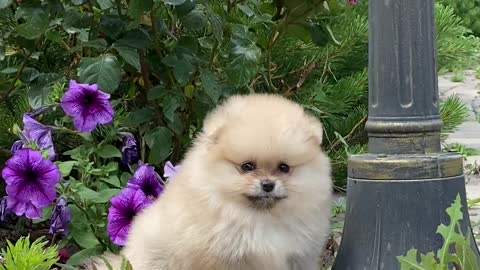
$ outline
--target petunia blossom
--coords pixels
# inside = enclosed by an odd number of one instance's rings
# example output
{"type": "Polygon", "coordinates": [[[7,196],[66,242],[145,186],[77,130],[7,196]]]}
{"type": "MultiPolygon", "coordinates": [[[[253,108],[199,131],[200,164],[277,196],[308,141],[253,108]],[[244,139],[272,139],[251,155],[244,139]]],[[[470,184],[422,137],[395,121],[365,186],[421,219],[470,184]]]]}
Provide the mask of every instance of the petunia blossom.
{"type": "Polygon", "coordinates": [[[81,132],[92,132],[98,124],[106,124],[112,121],[114,113],[114,111],[109,101],[110,95],[107,93],[100,91],[97,84],[81,84],[71,79],[68,90],[61,99],[60,103],[65,113],[73,118],[74,127],[81,132]]]}
{"type": "Polygon", "coordinates": [[[59,232],[63,232],[64,235],[67,235],[69,231],[68,226],[71,216],[71,214],[66,201],[64,198],[59,198],[52,213],[50,220],[51,220],[51,223],[49,231],[52,234],[59,232]]]}
{"type": "Polygon", "coordinates": [[[147,197],[151,200],[158,198],[158,197],[163,190],[163,187],[161,183],[161,179],[159,175],[155,171],[154,167],[147,164],[145,164],[138,167],[133,176],[129,180],[127,186],[134,188],[140,188],[147,197]]]}
{"type": "Polygon", "coordinates": [[[133,164],[139,161],[139,157],[137,143],[135,136],[131,133],[126,132],[124,135],[123,139],[122,152],[122,163],[126,165],[133,164]]]}
{"type": "Polygon", "coordinates": [[[56,192],[55,185],[59,182],[61,175],[57,166],[52,161],[43,158],[41,152],[27,148],[18,150],[6,163],[5,167],[2,171],[2,176],[6,183],[7,201],[7,208],[19,216],[24,215],[28,218],[33,219],[37,219],[41,217],[41,209],[47,206],[53,202],[56,196],[56,192]]]}
{"type": "Polygon", "coordinates": [[[177,173],[180,168],[180,165],[178,165],[174,166],[170,161],[167,161],[164,166],[164,172],[163,176],[166,178],[170,178],[177,173]]]}
{"type": "Polygon", "coordinates": [[[138,213],[148,206],[151,201],[148,199],[141,189],[129,187],[128,186],[110,200],[111,205],[108,211],[107,224],[107,231],[112,242],[121,246],[125,244],[133,219],[138,213]]]}
{"type": "Polygon", "coordinates": [[[48,157],[53,160],[55,156],[54,148],[52,138],[51,128],[48,127],[37,121],[33,118],[26,112],[23,116],[24,131],[22,131],[22,135],[26,141],[25,144],[28,145],[28,143],[34,142],[40,150],[48,150],[48,157]]]}
{"type": "Polygon", "coordinates": [[[357,4],[358,0],[349,0],[349,4],[352,5],[353,5],[357,4]]]}

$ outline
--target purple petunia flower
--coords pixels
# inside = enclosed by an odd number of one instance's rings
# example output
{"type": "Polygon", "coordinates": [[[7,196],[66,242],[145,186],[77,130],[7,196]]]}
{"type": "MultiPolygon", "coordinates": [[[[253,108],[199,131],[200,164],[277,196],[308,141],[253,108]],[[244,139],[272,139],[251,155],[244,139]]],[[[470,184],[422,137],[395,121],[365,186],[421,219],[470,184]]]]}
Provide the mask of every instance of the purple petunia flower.
{"type": "Polygon", "coordinates": [[[107,223],[107,230],[112,242],[118,245],[125,245],[130,227],[134,217],[141,211],[150,204],[150,200],[146,196],[141,189],[129,187],[128,186],[110,200],[111,205],[108,212],[107,223]]]}
{"type": "Polygon", "coordinates": [[[59,182],[61,175],[57,166],[52,161],[43,158],[41,153],[28,148],[17,150],[15,155],[6,162],[5,167],[2,172],[2,176],[6,183],[6,191],[8,195],[7,200],[7,209],[11,210],[18,216],[25,214],[27,218],[33,219],[37,219],[41,217],[41,208],[47,206],[52,203],[56,196],[56,192],[55,185],[59,182]]]}
{"type": "Polygon", "coordinates": [[[139,166],[139,167],[129,181],[127,185],[133,188],[140,188],[147,197],[148,199],[152,200],[157,198],[163,190],[163,186],[161,184],[161,179],[159,175],[155,172],[154,167],[147,164],[139,166]]]}
{"type": "Polygon", "coordinates": [[[125,165],[133,164],[138,162],[139,158],[137,143],[135,136],[131,133],[126,132],[124,134],[122,150],[122,163],[125,165]]]}
{"type": "Polygon", "coordinates": [[[353,5],[357,4],[358,0],[349,0],[349,4],[352,5],[353,5]]]}
{"type": "Polygon", "coordinates": [[[12,145],[10,150],[12,154],[16,154],[14,153],[20,149],[24,148],[25,146],[24,142],[22,140],[18,140],[16,141],[12,144],[12,145]]]}
{"type": "Polygon", "coordinates": [[[40,150],[48,150],[48,155],[51,160],[53,160],[55,156],[54,148],[52,138],[51,129],[32,118],[28,113],[24,113],[23,118],[24,130],[22,131],[22,135],[26,141],[24,146],[31,142],[33,142],[37,145],[40,150]]]}
{"type": "Polygon", "coordinates": [[[169,161],[168,160],[165,164],[164,168],[164,172],[163,176],[166,178],[170,178],[171,177],[177,173],[181,166],[179,165],[175,166],[169,161]]]}
{"type": "Polygon", "coordinates": [[[50,218],[51,222],[49,232],[52,234],[56,233],[60,231],[64,233],[64,235],[67,235],[69,231],[68,228],[68,224],[70,220],[71,216],[71,214],[66,201],[64,198],[59,198],[50,218]]]}
{"type": "Polygon", "coordinates": [[[105,124],[112,121],[114,113],[113,109],[109,101],[110,95],[99,90],[97,84],[80,84],[71,79],[68,91],[64,95],[61,100],[61,105],[66,114],[73,117],[73,123],[75,128],[81,132],[92,132],[98,124],[105,124]]]}
{"type": "Polygon", "coordinates": [[[1,199],[0,204],[0,221],[2,222],[6,221],[8,215],[7,204],[7,196],[5,196],[1,199]]]}

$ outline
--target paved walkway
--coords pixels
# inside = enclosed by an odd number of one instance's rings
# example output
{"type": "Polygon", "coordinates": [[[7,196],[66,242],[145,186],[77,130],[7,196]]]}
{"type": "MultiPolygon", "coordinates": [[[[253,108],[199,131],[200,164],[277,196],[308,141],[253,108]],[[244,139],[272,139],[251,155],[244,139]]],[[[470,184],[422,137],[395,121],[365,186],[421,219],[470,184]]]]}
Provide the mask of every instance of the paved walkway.
{"type": "MultiPolygon", "coordinates": [[[[475,78],[475,71],[470,70],[465,72],[465,78],[463,82],[451,82],[452,73],[439,76],[439,89],[440,97],[444,97],[455,94],[468,106],[469,110],[468,120],[459,127],[458,130],[451,134],[446,141],[446,143],[458,143],[466,146],[467,147],[477,149],[480,153],[480,124],[477,117],[480,117],[480,79],[475,78]]],[[[475,199],[480,198],[480,178],[478,175],[474,176],[467,176],[467,199],[475,199]]],[[[477,234],[480,233],[480,205],[478,205],[469,209],[470,214],[474,230],[477,234]]],[[[480,155],[468,157],[464,164],[480,164],[480,155]]],[[[480,240],[478,234],[476,239],[480,240]]]]}

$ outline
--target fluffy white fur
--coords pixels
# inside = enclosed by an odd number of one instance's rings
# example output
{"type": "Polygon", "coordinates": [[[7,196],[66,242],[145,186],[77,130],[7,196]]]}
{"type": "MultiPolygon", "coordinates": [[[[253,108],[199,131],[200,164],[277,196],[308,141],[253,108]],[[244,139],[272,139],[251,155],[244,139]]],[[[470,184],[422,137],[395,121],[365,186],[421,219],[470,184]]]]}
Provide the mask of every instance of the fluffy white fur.
{"type": "MultiPolygon", "coordinates": [[[[322,137],[322,127],[318,120],[307,114],[301,106],[279,96],[255,94],[231,97],[207,116],[202,133],[196,139],[194,145],[186,155],[179,173],[172,178],[160,198],[135,218],[128,241],[122,252],[130,261],[134,270],[318,270],[319,257],[329,231],[329,222],[331,193],[330,162],[320,148],[322,137]],[[261,208],[245,196],[261,194],[260,181],[265,179],[273,180],[276,184],[273,194],[281,199],[266,203],[261,208]],[[255,163],[256,171],[246,173],[241,170],[241,164],[248,161],[255,163]],[[291,167],[289,173],[278,172],[278,164],[283,162],[291,167]]],[[[119,269],[118,257],[112,256],[114,269],[119,269]]],[[[107,269],[99,264],[96,269],[107,269]]]]}

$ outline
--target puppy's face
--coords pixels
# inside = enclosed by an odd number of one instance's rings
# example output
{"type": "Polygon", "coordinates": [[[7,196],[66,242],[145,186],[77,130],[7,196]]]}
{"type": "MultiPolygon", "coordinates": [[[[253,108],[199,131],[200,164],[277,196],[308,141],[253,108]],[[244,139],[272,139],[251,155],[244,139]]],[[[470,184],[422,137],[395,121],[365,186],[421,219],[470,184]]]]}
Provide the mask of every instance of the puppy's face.
{"type": "Polygon", "coordinates": [[[221,194],[224,200],[231,200],[257,210],[268,210],[273,208],[281,202],[300,198],[303,193],[307,193],[318,185],[318,172],[324,166],[317,161],[320,154],[321,129],[316,120],[296,111],[289,115],[287,109],[287,114],[274,112],[265,114],[245,112],[238,117],[234,117],[220,128],[215,136],[215,141],[209,152],[207,161],[209,173],[213,176],[211,180],[215,189],[221,194]]]}

